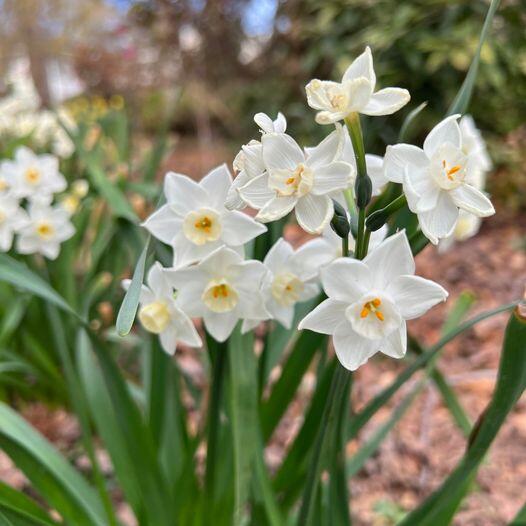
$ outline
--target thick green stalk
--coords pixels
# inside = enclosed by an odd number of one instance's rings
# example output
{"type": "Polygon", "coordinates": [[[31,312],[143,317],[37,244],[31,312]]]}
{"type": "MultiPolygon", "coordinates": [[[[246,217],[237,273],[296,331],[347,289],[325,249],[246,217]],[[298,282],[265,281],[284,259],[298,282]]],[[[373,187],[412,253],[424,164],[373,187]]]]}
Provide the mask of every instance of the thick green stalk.
{"type": "Polygon", "coordinates": [[[209,350],[211,360],[212,374],[212,380],[209,398],[208,418],[207,429],[207,450],[205,476],[204,499],[204,524],[208,524],[213,517],[216,470],[216,458],[219,433],[221,401],[225,373],[224,372],[227,358],[227,350],[226,345],[215,342],[211,337],[207,335],[207,343],[209,350]]]}
{"type": "Polygon", "coordinates": [[[371,231],[375,231],[380,229],[388,220],[391,215],[407,204],[406,196],[402,194],[391,202],[381,209],[369,214],[366,220],[366,227],[371,231]]]}

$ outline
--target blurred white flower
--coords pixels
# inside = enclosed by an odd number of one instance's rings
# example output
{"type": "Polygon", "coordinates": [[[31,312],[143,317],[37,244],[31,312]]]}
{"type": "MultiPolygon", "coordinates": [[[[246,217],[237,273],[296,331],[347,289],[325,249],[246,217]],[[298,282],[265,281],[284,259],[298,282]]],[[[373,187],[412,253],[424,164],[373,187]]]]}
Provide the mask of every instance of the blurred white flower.
{"type": "MultiPolygon", "coordinates": [[[[319,285],[313,281],[318,275],[319,269],[309,264],[309,257],[313,249],[310,245],[316,242],[316,240],[307,242],[295,251],[289,243],[281,237],[268,252],[263,262],[267,272],[263,280],[261,289],[267,311],[271,314],[271,319],[275,319],[285,327],[291,328],[296,303],[306,301],[317,295],[319,291],[319,285]]],[[[260,320],[245,320],[243,324],[244,331],[250,330],[259,324],[260,320]]]]}
{"type": "Polygon", "coordinates": [[[59,165],[58,160],[55,156],[48,154],[37,155],[27,147],[21,146],[15,151],[14,160],[5,160],[0,166],[0,172],[5,180],[10,182],[10,191],[15,196],[19,198],[26,198],[32,200],[38,200],[49,204],[53,198],[53,194],[64,191],[67,185],[64,177],[59,171],[59,165]]]}
{"type": "Polygon", "coordinates": [[[484,217],[494,214],[495,210],[489,199],[479,190],[470,183],[470,164],[462,149],[462,138],[458,121],[459,115],[453,115],[445,119],[433,128],[424,141],[423,149],[407,144],[388,146],[384,160],[385,175],[388,180],[403,184],[409,208],[418,215],[419,223],[423,233],[432,243],[437,244],[439,239],[448,237],[454,231],[459,215],[459,208],[480,217],[484,217]]]}
{"type": "Polygon", "coordinates": [[[384,241],[362,261],[346,258],[338,259],[321,270],[322,285],[328,298],[301,321],[299,328],[332,335],[336,354],[343,366],[350,370],[355,370],[378,351],[394,358],[400,358],[405,355],[407,347],[406,321],[420,316],[433,306],[447,298],[448,293],[438,284],[414,275],[415,269],[414,261],[405,232],[400,232],[384,241]]]}
{"type": "Polygon", "coordinates": [[[469,172],[472,173],[478,170],[485,173],[492,169],[492,162],[487,150],[486,144],[482,136],[480,131],[476,126],[472,116],[468,115],[463,115],[459,122],[462,139],[462,149],[467,158],[470,165],[469,172]]]}
{"type": "MultiPolygon", "coordinates": [[[[264,173],[265,171],[262,154],[262,145],[260,141],[252,140],[248,144],[244,145],[233,161],[234,170],[238,173],[233,182],[228,192],[225,205],[229,209],[234,209],[239,210],[245,208],[246,204],[241,198],[238,190],[252,179],[264,173]]],[[[263,113],[259,113],[254,116],[254,120],[260,128],[262,134],[271,133],[285,133],[287,124],[286,119],[282,113],[278,113],[277,117],[273,122],[270,117],[263,113]]]]}
{"type": "Polygon", "coordinates": [[[202,317],[207,331],[219,342],[225,341],[231,334],[238,320],[245,319],[264,320],[270,317],[264,305],[264,300],[260,290],[262,281],[267,271],[261,262],[253,260],[244,261],[238,253],[228,247],[221,247],[209,255],[196,265],[186,268],[164,270],[169,282],[177,291],[177,299],[183,310],[191,317],[202,317]]]}
{"type": "Polygon", "coordinates": [[[16,247],[17,251],[21,254],[28,254],[39,253],[50,259],[55,259],[58,255],[60,251],[60,244],[73,236],[75,232],[75,230],[69,219],[70,216],[68,212],[60,207],[52,207],[39,201],[35,201],[29,204],[28,211],[28,219],[20,229],[16,247]]]}
{"type": "Polygon", "coordinates": [[[281,218],[294,209],[298,222],[303,229],[310,233],[321,233],[332,217],[334,208],[329,195],[348,188],[354,176],[354,169],[348,162],[334,161],[333,141],[327,138],[306,154],[290,136],[285,134],[267,134],[262,137],[263,156],[266,172],[254,178],[239,190],[241,198],[252,207],[259,210],[256,219],[267,223],[281,218]]]}
{"type": "MultiPolygon", "coordinates": [[[[202,341],[192,321],[179,306],[179,301],[165,275],[161,263],[157,262],[148,270],[147,285],[142,285],[139,302],[140,306],[138,317],[141,324],[147,331],[158,335],[161,345],[165,352],[171,355],[175,353],[178,342],[194,347],[202,347],[202,341]]],[[[125,290],[129,288],[131,280],[123,280],[122,285],[125,290]]]]}
{"type": "Polygon", "coordinates": [[[179,267],[201,260],[222,245],[241,248],[244,244],[266,231],[266,227],[242,212],[226,210],[224,202],[232,182],[232,177],[226,165],[221,165],[210,172],[198,183],[183,175],[170,172],[165,176],[164,189],[167,203],[149,217],[142,225],[155,237],[172,246],[174,250],[174,266],[179,267]]]}
{"type": "Polygon", "coordinates": [[[363,53],[353,61],[344,74],[340,83],[315,79],[310,81],[306,86],[307,100],[310,107],[318,111],[316,121],[320,124],[330,124],[344,119],[352,113],[360,113],[373,116],[388,115],[397,111],[410,101],[409,92],[405,89],[389,87],[374,92],[376,84],[376,76],[374,71],[371,51],[368,46],[363,53]]]}
{"type": "Polygon", "coordinates": [[[11,192],[0,192],[0,251],[4,252],[9,251],[12,245],[14,235],[27,221],[27,214],[19,205],[19,200],[10,193],[11,192]]]}

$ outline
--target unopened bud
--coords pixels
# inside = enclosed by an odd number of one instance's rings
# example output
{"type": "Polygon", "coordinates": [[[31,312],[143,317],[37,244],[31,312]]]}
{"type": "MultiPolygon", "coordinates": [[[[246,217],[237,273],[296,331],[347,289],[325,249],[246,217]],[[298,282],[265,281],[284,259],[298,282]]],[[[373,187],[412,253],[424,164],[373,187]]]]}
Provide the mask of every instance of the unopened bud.
{"type": "Polygon", "coordinates": [[[366,207],[369,203],[371,199],[372,193],[372,183],[370,177],[366,175],[356,177],[355,188],[356,201],[358,208],[362,209],[366,207]]]}
{"type": "Polygon", "coordinates": [[[332,229],[340,238],[346,239],[349,235],[351,227],[345,210],[338,202],[333,200],[334,210],[334,214],[330,224],[332,229]]]}

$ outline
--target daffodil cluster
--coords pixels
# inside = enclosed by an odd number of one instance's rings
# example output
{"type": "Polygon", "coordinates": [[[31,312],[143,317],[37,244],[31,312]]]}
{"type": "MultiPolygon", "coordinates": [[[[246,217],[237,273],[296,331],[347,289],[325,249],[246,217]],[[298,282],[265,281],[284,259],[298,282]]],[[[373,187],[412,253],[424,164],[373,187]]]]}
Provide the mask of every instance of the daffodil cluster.
{"type": "Polygon", "coordinates": [[[49,154],[38,155],[25,146],[17,149],[12,160],[3,160],[0,164],[0,251],[7,252],[13,247],[18,254],[40,254],[49,259],[54,259],[59,255],[61,243],[72,237],[75,231],[70,219],[71,215],[77,208],[87,191],[87,182],[80,180],[74,183],[69,193],[64,194],[68,184],[60,172],[58,158],[49,154]],[[54,203],[56,194],[62,194],[62,201],[54,203]]]}
{"type": "Polygon", "coordinates": [[[495,209],[482,189],[484,177],[491,165],[479,132],[470,118],[453,115],[438,123],[426,138],[422,148],[408,144],[389,145],[384,158],[364,153],[358,114],[373,116],[392,114],[410,101],[409,92],[400,88],[377,89],[371,51],[368,47],[349,67],[339,83],[314,79],[306,87],[308,105],[317,111],[316,122],[333,128],[318,145],[302,146],[287,132],[287,120],[280,112],[275,120],[260,112],[254,118],[261,135],[242,146],[234,162],[235,179],[225,165],[219,166],[197,183],[182,174],[168,173],[163,184],[166,203],[147,219],[143,226],[156,238],[172,247],[173,266],[163,269],[158,262],[151,269],[140,299],[139,319],[146,330],[160,335],[162,345],[167,353],[174,353],[177,342],[200,347],[201,341],[190,319],[201,318],[208,333],[218,341],[226,341],[240,320],[242,333],[253,329],[263,321],[274,320],[289,329],[293,325],[296,304],[319,297],[318,304],[299,324],[299,328],[332,335],[335,352],[343,365],[353,371],[378,351],[395,358],[403,357],[407,348],[406,321],[420,316],[449,295],[440,285],[415,275],[414,259],[405,230],[394,232],[385,222],[366,230],[366,208],[371,198],[383,194],[386,186],[400,185],[402,200],[417,217],[421,231],[433,244],[467,236],[461,221],[493,215],[495,209]],[[248,258],[255,238],[267,232],[266,224],[283,219],[293,212],[299,227],[314,236],[298,248],[279,237],[261,261],[248,258]],[[336,215],[343,227],[336,227],[336,215]]]}

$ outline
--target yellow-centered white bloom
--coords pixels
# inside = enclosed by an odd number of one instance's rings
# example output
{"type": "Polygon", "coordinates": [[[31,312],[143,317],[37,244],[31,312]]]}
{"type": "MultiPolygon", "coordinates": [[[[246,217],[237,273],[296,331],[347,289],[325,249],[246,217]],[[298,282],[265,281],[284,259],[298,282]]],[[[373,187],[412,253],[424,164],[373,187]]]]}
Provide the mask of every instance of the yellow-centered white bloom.
{"type": "Polygon", "coordinates": [[[26,212],[20,207],[18,199],[8,192],[0,192],[0,251],[4,252],[9,251],[12,245],[14,234],[17,232],[26,224],[28,220],[26,212]]]}
{"type": "MultiPolygon", "coordinates": [[[[473,118],[468,115],[464,115],[459,122],[462,139],[462,150],[468,161],[467,175],[469,184],[481,191],[484,191],[487,173],[492,167],[492,163],[486,148],[485,143],[480,132],[476,127],[473,118]]],[[[464,241],[477,234],[481,224],[481,218],[471,213],[461,209],[459,212],[458,220],[452,234],[448,237],[440,240],[439,247],[440,251],[445,251],[452,247],[456,241],[464,241]]]]}
{"type": "Polygon", "coordinates": [[[399,88],[385,88],[375,92],[376,79],[371,51],[368,46],[363,53],[352,62],[345,72],[340,83],[315,79],[310,81],[306,86],[307,100],[310,107],[318,111],[316,121],[320,124],[330,124],[344,119],[352,113],[360,113],[373,116],[388,115],[397,111],[409,102],[410,96],[407,90],[399,88]]]}
{"type": "Polygon", "coordinates": [[[226,197],[232,182],[232,177],[226,165],[221,165],[210,172],[198,183],[183,175],[170,172],[165,176],[164,189],[167,203],[149,217],[143,225],[154,237],[174,247],[174,267],[180,267],[201,260],[222,245],[242,249],[243,245],[265,231],[267,228],[242,212],[228,210],[225,206],[226,197]]]}
{"type": "Polygon", "coordinates": [[[56,259],[60,251],[60,244],[73,236],[76,231],[70,221],[70,215],[67,211],[60,207],[52,207],[39,201],[33,201],[28,208],[28,218],[18,230],[18,235],[16,247],[17,251],[21,254],[28,254],[39,253],[50,259],[56,259]]]}
{"type": "Polygon", "coordinates": [[[15,153],[14,160],[10,161],[5,161],[0,165],[0,170],[4,175],[5,179],[9,181],[10,185],[10,190],[17,198],[26,198],[32,200],[38,200],[47,204],[51,203],[54,194],[65,190],[67,185],[64,177],[59,171],[59,165],[58,160],[55,156],[47,154],[37,155],[25,146],[20,146],[15,153]]]}
{"type": "Polygon", "coordinates": [[[225,341],[232,332],[239,319],[263,320],[269,318],[260,289],[266,270],[261,262],[253,260],[244,261],[239,253],[227,247],[221,247],[197,264],[186,268],[164,270],[168,280],[177,291],[177,298],[185,312],[192,317],[202,317],[207,331],[218,341],[225,341]]]}
{"type": "Polygon", "coordinates": [[[407,347],[406,321],[420,316],[433,306],[447,298],[447,292],[438,284],[414,275],[415,269],[414,261],[405,231],[388,238],[361,261],[349,258],[339,258],[321,270],[322,286],[329,299],[323,302],[300,322],[299,328],[332,335],[336,354],[343,366],[350,370],[355,370],[378,351],[394,358],[400,358],[405,355],[407,347]]]}
{"type": "Polygon", "coordinates": [[[283,217],[294,209],[297,221],[304,230],[310,233],[321,233],[332,217],[334,210],[331,195],[349,187],[354,176],[354,169],[352,165],[343,161],[335,160],[334,139],[330,136],[306,153],[302,150],[293,138],[286,134],[267,134],[262,137],[263,160],[267,172],[254,178],[239,190],[240,197],[250,206],[259,210],[256,219],[266,223],[283,217]]]}
{"type": "Polygon", "coordinates": [[[460,115],[453,115],[445,119],[433,128],[424,141],[423,149],[407,144],[388,146],[384,160],[385,177],[390,181],[402,183],[409,207],[417,215],[422,232],[432,243],[437,244],[439,240],[450,236],[454,231],[461,209],[480,217],[485,217],[494,214],[495,210],[489,199],[478,189],[471,182],[474,175],[472,165],[463,150],[461,131],[457,121],[460,115]]]}
{"type": "MultiPolygon", "coordinates": [[[[319,287],[315,280],[318,274],[319,269],[309,264],[310,257],[317,240],[309,241],[296,250],[281,237],[268,252],[263,262],[267,271],[262,283],[261,290],[265,303],[265,307],[270,315],[269,319],[275,319],[287,328],[291,327],[297,302],[305,302],[317,295],[319,291],[319,287]]],[[[250,330],[258,324],[261,320],[245,320],[243,326],[244,330],[250,330]]]]}
{"type": "MultiPolygon", "coordinates": [[[[199,347],[203,344],[192,321],[182,309],[172,287],[164,275],[162,265],[156,261],[149,270],[147,278],[147,285],[142,285],[140,295],[138,317],[141,324],[147,331],[158,335],[161,345],[165,352],[171,355],[175,353],[178,342],[194,347],[199,347]]],[[[123,280],[122,284],[125,291],[129,288],[131,280],[123,280]]]]}
{"type": "MultiPolygon", "coordinates": [[[[253,140],[243,146],[234,159],[233,167],[237,174],[228,192],[225,205],[228,209],[235,210],[240,210],[246,207],[246,203],[244,202],[239,194],[239,189],[245,185],[251,180],[264,173],[266,169],[263,161],[261,141],[253,140]]],[[[260,128],[262,135],[269,133],[285,133],[287,124],[286,119],[282,113],[278,113],[277,117],[273,122],[270,117],[263,113],[258,113],[254,116],[254,120],[260,128]]]]}

